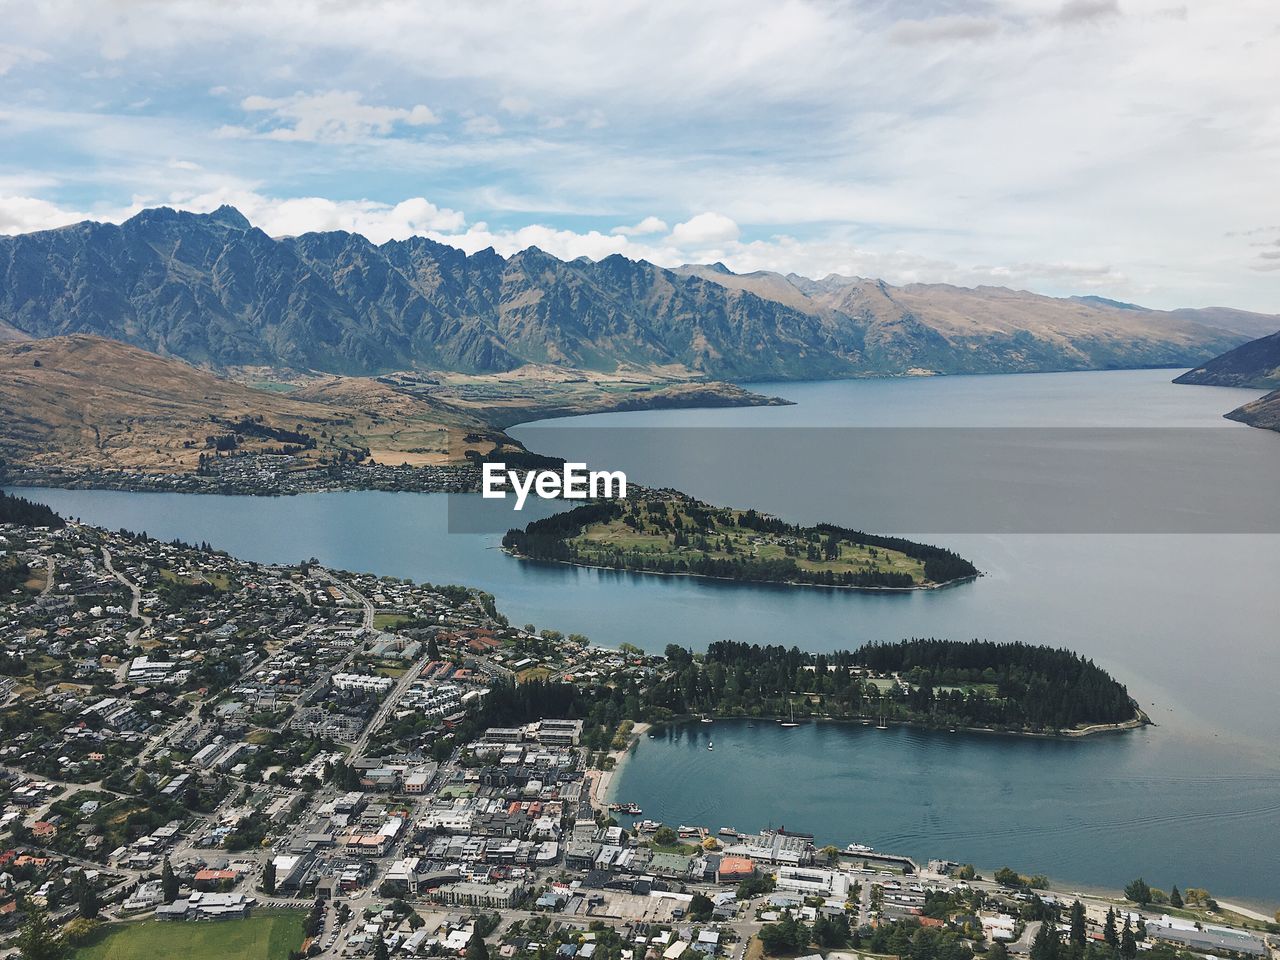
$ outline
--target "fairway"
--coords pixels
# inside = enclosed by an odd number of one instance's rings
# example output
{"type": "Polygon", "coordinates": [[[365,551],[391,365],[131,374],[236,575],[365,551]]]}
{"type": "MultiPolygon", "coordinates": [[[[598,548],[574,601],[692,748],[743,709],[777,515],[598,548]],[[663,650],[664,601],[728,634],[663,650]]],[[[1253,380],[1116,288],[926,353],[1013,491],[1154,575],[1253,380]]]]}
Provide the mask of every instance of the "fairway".
{"type": "Polygon", "coordinates": [[[157,960],[161,958],[183,958],[187,960],[287,960],[290,953],[302,944],[305,910],[261,911],[246,920],[204,921],[170,921],[152,920],[106,926],[93,942],[73,952],[73,960],[157,960]]]}

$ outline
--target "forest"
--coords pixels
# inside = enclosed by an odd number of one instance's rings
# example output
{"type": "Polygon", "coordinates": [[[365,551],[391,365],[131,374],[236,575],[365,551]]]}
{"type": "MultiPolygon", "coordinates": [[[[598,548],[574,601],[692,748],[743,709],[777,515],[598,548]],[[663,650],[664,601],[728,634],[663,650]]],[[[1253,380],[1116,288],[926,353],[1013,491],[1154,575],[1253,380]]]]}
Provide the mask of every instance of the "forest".
{"type": "Polygon", "coordinates": [[[820,717],[838,719],[880,719],[938,727],[978,727],[1015,732],[1054,732],[1084,725],[1128,722],[1138,715],[1126,688],[1096,664],[1070,651],[1026,644],[925,639],[864,646],[856,650],[817,655],[782,646],[762,646],[729,641],[713,642],[703,655],[675,645],[669,646],[647,684],[614,684],[591,689],[569,683],[539,682],[495,686],[475,722],[476,727],[522,723],[549,716],[583,718],[603,749],[614,730],[624,720],[659,722],[693,714],[771,718],[793,715],[797,721],[820,717]],[[895,672],[902,683],[868,675],[895,672]]]}
{"type": "Polygon", "coordinates": [[[65,521],[47,505],[37,503],[0,491],[0,524],[12,524],[28,526],[42,526],[54,529],[59,529],[65,526],[65,521]]]}

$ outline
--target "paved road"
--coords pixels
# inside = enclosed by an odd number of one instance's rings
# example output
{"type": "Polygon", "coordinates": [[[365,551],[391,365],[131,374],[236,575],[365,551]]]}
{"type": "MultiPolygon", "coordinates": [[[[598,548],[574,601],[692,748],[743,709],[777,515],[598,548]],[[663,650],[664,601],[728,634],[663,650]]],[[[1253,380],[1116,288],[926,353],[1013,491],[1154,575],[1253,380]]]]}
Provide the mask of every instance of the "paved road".
{"type": "Polygon", "coordinates": [[[56,581],[56,561],[54,555],[48,555],[46,565],[46,583],[40,594],[42,597],[47,595],[54,589],[56,581]]]}
{"type": "Polygon", "coordinates": [[[141,620],[145,626],[149,626],[153,620],[149,617],[141,615],[140,611],[141,591],[140,586],[129,579],[114,568],[110,550],[104,546],[102,552],[105,569],[120,582],[130,590],[132,595],[132,600],[129,614],[132,618],[141,620]]]}

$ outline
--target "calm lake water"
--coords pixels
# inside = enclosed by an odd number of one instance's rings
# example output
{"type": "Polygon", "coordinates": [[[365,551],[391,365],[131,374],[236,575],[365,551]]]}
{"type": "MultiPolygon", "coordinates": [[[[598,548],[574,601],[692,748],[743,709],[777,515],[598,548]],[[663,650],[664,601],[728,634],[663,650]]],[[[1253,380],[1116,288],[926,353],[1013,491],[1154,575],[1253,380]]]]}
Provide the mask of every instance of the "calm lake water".
{"type": "MultiPolygon", "coordinates": [[[[1219,895],[1264,904],[1280,901],[1280,699],[1280,592],[1280,535],[953,533],[929,537],[973,560],[985,574],[978,582],[947,590],[895,595],[744,585],[520,563],[497,551],[498,535],[450,535],[444,495],[341,493],[275,499],[26,489],[28,495],[89,522],[211,544],[265,563],[315,557],[333,567],[479,586],[494,593],[510,619],[659,651],[670,641],[700,648],[721,637],[826,650],[915,635],[1021,640],[1072,647],[1094,658],[1125,682],[1159,725],[1136,734],[1066,743],[820,725],[792,729],[717,723],[715,751],[706,751],[701,728],[643,742],[617,782],[617,793],[665,820],[749,830],[780,822],[837,842],[871,842],[919,857],[941,856],[991,867],[1004,863],[1078,883],[1117,884],[1141,873],[1156,886],[1206,886],[1219,895]]],[[[1259,392],[1171,385],[1169,370],[755,386],[797,402],[789,407],[612,414],[523,426],[514,432],[532,449],[624,467],[634,481],[673,485],[713,502],[755,506],[794,520],[861,524],[857,494],[830,477],[813,477],[766,446],[734,453],[698,439],[658,451],[621,427],[721,428],[798,427],[1184,427],[1226,431],[1242,463],[1265,465],[1264,477],[1280,477],[1280,436],[1224,422],[1220,415],[1259,392]]],[[[1200,478],[1206,504],[1222,496],[1218,485],[1200,478]]]]}

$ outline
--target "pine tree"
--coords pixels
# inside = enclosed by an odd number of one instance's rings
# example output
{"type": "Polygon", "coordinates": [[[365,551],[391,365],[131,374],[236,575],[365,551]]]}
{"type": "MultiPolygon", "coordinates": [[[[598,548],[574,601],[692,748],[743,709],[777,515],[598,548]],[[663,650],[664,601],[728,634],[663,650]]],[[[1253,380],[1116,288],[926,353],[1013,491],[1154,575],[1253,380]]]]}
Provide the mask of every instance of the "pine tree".
{"type": "Polygon", "coordinates": [[[1114,908],[1109,908],[1105,920],[1103,933],[1105,942],[1113,948],[1118,947],[1119,941],[1116,924],[1116,917],[1114,908]]]}
{"type": "Polygon", "coordinates": [[[1126,960],[1132,960],[1136,957],[1137,947],[1132,927],[1129,918],[1126,918],[1122,933],[1120,949],[1120,956],[1126,960]]]}
{"type": "Polygon", "coordinates": [[[97,893],[81,872],[78,899],[78,913],[81,918],[92,920],[98,917],[100,910],[100,899],[97,893]]]}
{"type": "Polygon", "coordinates": [[[1084,948],[1086,941],[1086,919],[1084,907],[1080,901],[1076,900],[1071,907],[1069,940],[1073,947],[1084,948]]]}
{"type": "Polygon", "coordinates": [[[488,960],[489,956],[488,949],[482,937],[477,934],[473,934],[467,944],[465,954],[465,960],[488,960]]]}
{"type": "Polygon", "coordinates": [[[163,863],[161,880],[163,899],[166,904],[171,904],[177,899],[179,891],[179,883],[172,869],[169,859],[167,857],[163,863]]]}
{"type": "Polygon", "coordinates": [[[269,895],[274,895],[276,888],[276,869],[274,859],[268,859],[264,865],[262,882],[263,890],[269,895]]]}
{"type": "Polygon", "coordinates": [[[1031,960],[1058,960],[1060,943],[1058,939],[1055,919],[1049,917],[1042,922],[1033,941],[1030,953],[1031,960]]]}
{"type": "Polygon", "coordinates": [[[373,954],[373,960],[389,960],[389,952],[384,940],[380,936],[375,943],[373,954]]]}
{"type": "Polygon", "coordinates": [[[1170,907],[1179,908],[1184,907],[1184,901],[1176,885],[1174,885],[1170,893],[1169,898],[1170,907]]]}

